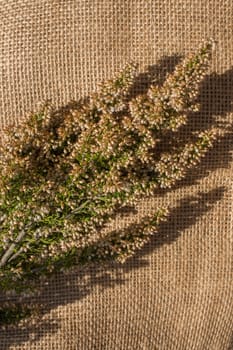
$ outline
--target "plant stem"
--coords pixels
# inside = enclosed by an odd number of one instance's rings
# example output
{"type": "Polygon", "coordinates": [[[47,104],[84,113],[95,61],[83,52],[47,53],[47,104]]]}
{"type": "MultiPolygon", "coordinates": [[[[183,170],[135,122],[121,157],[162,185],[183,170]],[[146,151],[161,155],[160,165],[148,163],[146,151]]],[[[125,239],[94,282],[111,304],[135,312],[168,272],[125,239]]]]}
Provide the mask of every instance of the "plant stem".
{"type": "Polygon", "coordinates": [[[12,243],[8,249],[2,257],[0,263],[0,267],[3,267],[11,256],[12,255],[17,244],[22,240],[26,233],[26,231],[21,231],[17,237],[14,243],[12,243]]]}

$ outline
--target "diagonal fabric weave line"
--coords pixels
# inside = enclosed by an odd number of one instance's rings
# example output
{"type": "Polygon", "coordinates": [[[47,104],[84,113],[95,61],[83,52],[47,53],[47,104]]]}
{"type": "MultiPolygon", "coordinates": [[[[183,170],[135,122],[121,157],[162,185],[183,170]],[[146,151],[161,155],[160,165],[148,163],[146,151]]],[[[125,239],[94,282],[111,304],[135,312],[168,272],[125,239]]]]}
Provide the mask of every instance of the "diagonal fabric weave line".
{"type": "Polygon", "coordinates": [[[98,83],[113,76],[126,62],[134,61],[139,63],[140,76],[135,87],[135,93],[144,91],[150,75],[160,84],[168,72],[172,71],[181,58],[198,47],[202,39],[213,37],[217,42],[210,73],[200,88],[201,111],[191,116],[188,126],[183,130],[184,136],[195,130],[200,130],[211,124],[218,124],[220,136],[219,141],[197,168],[189,172],[186,180],[177,184],[174,192],[160,192],[157,197],[140,203],[134,216],[122,214],[113,224],[113,229],[117,229],[145,215],[158,205],[169,203],[173,207],[171,217],[145,247],[123,265],[109,264],[106,268],[95,266],[77,269],[65,275],[59,275],[44,286],[42,294],[31,301],[44,304],[43,316],[39,320],[14,328],[0,329],[0,349],[15,349],[120,350],[174,350],[229,350],[233,349],[233,326],[232,215],[233,187],[232,183],[233,99],[233,4],[232,0],[131,0],[65,0],[8,0],[0,0],[0,129],[14,122],[19,123],[25,114],[36,109],[40,101],[50,98],[58,106],[88,94],[96,89],[98,83]]]}

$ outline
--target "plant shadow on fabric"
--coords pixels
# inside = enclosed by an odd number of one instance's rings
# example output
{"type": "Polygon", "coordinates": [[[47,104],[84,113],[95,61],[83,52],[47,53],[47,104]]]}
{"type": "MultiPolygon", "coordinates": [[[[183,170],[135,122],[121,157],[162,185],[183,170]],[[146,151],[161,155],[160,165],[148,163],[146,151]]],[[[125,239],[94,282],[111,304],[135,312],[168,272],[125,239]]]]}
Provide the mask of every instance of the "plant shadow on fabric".
{"type": "MultiPolygon", "coordinates": [[[[209,191],[200,192],[196,195],[190,195],[180,200],[179,204],[172,209],[168,220],[160,225],[160,230],[137,254],[122,265],[118,263],[110,263],[104,267],[94,265],[76,269],[67,274],[58,274],[49,280],[38,297],[31,298],[29,302],[44,304],[40,318],[35,324],[27,323],[23,326],[8,327],[1,329],[0,340],[3,344],[1,349],[5,350],[14,345],[25,342],[30,340],[31,344],[47,334],[56,333],[60,326],[60,321],[49,317],[49,313],[59,306],[72,303],[82,299],[91,294],[95,285],[103,289],[110,288],[117,284],[124,284],[127,280],[127,272],[149,265],[146,257],[156,249],[164,245],[173,243],[182,233],[185,229],[192,225],[210,210],[222,197],[225,190],[223,185],[209,191]],[[62,277],[62,284],[58,282],[62,277]]],[[[201,106],[200,111],[190,114],[188,123],[180,132],[182,136],[196,130],[200,131],[210,125],[217,125],[225,130],[224,117],[231,111],[233,96],[233,68],[221,74],[213,73],[206,77],[201,87],[199,99],[201,106]],[[217,116],[221,116],[220,122],[217,116]]],[[[228,167],[232,159],[233,129],[229,128],[209,152],[208,157],[203,160],[196,170],[189,171],[185,179],[180,181],[175,187],[176,189],[195,184],[215,169],[228,167]]],[[[147,73],[141,74],[136,81],[132,94],[136,94],[146,89],[152,76],[156,76],[160,72],[158,83],[163,81],[168,70],[172,70],[180,59],[177,55],[162,58],[158,65],[150,66],[147,73]]],[[[159,190],[158,195],[162,196],[171,190],[159,190]]],[[[128,208],[125,215],[129,214],[132,208],[128,208]]],[[[166,149],[167,145],[163,144],[161,149],[166,149]]]]}
{"type": "Polygon", "coordinates": [[[230,344],[227,350],[232,350],[233,348],[233,334],[230,341],[230,344]]]}

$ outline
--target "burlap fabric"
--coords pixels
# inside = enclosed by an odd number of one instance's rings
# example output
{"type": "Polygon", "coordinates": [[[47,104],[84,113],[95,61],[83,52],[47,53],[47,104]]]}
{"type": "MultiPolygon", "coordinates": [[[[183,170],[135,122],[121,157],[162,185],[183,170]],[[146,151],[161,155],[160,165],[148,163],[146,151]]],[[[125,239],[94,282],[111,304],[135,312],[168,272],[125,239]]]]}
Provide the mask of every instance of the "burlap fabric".
{"type": "MultiPolygon", "coordinates": [[[[40,319],[18,327],[0,330],[0,349],[96,350],[228,350],[233,349],[233,294],[232,223],[233,179],[232,166],[233,116],[232,112],[233,86],[233,0],[64,0],[0,0],[0,116],[1,128],[16,120],[17,124],[26,113],[37,108],[38,102],[49,97],[57,106],[87,94],[96,89],[97,83],[111,77],[128,61],[138,61],[141,74],[134,89],[142,92],[147,85],[149,74],[161,84],[167,72],[172,71],[182,56],[196,49],[203,38],[213,37],[218,42],[213,57],[210,73],[202,85],[200,95],[201,111],[190,116],[190,122],[183,132],[184,136],[195,130],[202,130],[210,124],[218,125],[220,132],[219,140],[198,168],[189,172],[185,181],[179,182],[174,191],[160,192],[157,197],[139,204],[135,220],[160,204],[168,204],[173,208],[169,220],[161,226],[160,230],[143,249],[123,265],[113,263],[105,267],[94,266],[76,269],[68,274],[57,276],[45,286],[42,293],[36,300],[45,303],[44,311],[40,319]]],[[[113,225],[116,229],[134,220],[133,215],[121,214],[113,225]]]]}

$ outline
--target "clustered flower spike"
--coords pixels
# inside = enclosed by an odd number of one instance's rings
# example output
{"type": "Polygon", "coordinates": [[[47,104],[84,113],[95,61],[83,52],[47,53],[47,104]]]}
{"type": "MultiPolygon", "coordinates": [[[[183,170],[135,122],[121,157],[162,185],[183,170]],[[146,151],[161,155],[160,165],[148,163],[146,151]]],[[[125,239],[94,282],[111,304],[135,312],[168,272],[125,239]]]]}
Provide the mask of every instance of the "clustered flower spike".
{"type": "Polygon", "coordinates": [[[163,138],[170,137],[187,121],[187,112],[195,110],[199,85],[207,71],[213,44],[210,40],[195,54],[184,60],[167,78],[162,86],[151,85],[146,93],[135,97],[130,96],[137,74],[137,65],[129,64],[113,79],[101,84],[98,91],[94,93],[87,99],[72,103],[63,108],[57,109],[48,103],[18,126],[9,128],[0,147],[0,288],[5,291],[14,290],[21,292],[36,285],[38,278],[49,275],[54,271],[63,270],[71,266],[85,263],[112,259],[123,262],[147,242],[151,234],[155,232],[168,213],[166,208],[160,208],[152,215],[146,217],[138,224],[117,232],[103,233],[102,229],[116,214],[119,209],[129,205],[134,205],[144,196],[154,195],[157,188],[169,188],[185,175],[188,168],[197,164],[211,146],[214,138],[213,130],[204,131],[182,147],[173,148],[170,152],[162,153],[157,152],[157,146],[163,138]]]}

